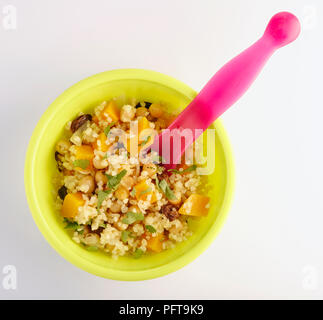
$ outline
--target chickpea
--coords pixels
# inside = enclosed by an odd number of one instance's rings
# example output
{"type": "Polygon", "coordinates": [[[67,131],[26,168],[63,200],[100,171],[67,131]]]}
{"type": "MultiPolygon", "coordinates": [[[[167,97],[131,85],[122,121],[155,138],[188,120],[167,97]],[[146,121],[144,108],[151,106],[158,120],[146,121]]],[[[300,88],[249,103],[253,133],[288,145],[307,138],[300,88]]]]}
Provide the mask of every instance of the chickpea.
{"type": "Polygon", "coordinates": [[[107,167],[108,167],[108,161],[105,159],[99,159],[95,157],[93,160],[93,166],[97,169],[103,169],[107,167]]]}
{"type": "Polygon", "coordinates": [[[130,176],[125,176],[121,181],[121,183],[125,188],[129,190],[134,184],[135,182],[134,178],[130,176]]]}
{"type": "Polygon", "coordinates": [[[139,116],[143,116],[143,117],[148,115],[148,112],[146,108],[144,107],[140,107],[136,109],[136,116],[139,117],[139,116]]]}
{"type": "Polygon", "coordinates": [[[107,183],[107,176],[101,171],[97,171],[95,175],[95,180],[97,184],[101,183],[103,185],[107,183]]]}
{"type": "Polygon", "coordinates": [[[129,192],[125,187],[121,186],[119,186],[119,187],[115,192],[115,196],[117,199],[122,201],[128,198],[129,196],[129,192]]]}
{"type": "Polygon", "coordinates": [[[56,145],[56,151],[61,154],[62,154],[62,155],[67,153],[71,145],[72,144],[68,141],[64,139],[63,139],[59,141],[58,142],[56,145]]]}
{"type": "Polygon", "coordinates": [[[121,210],[121,205],[116,201],[114,202],[113,202],[110,208],[111,212],[115,213],[119,213],[121,210]]]}
{"type": "Polygon", "coordinates": [[[181,193],[179,192],[174,192],[175,198],[174,200],[169,200],[170,203],[174,205],[179,205],[181,202],[181,193]]]}
{"type": "Polygon", "coordinates": [[[95,185],[93,177],[91,175],[87,175],[83,177],[82,177],[79,182],[79,190],[85,193],[92,193],[94,191],[95,187],[95,185]]]}
{"type": "Polygon", "coordinates": [[[157,166],[155,164],[151,163],[152,164],[145,164],[143,167],[143,171],[146,171],[150,177],[154,175],[157,171],[157,166]]]}
{"type": "Polygon", "coordinates": [[[121,109],[120,113],[120,117],[121,121],[126,122],[130,122],[135,117],[136,111],[134,107],[130,105],[124,105],[121,109]]]}
{"type": "Polygon", "coordinates": [[[162,108],[161,105],[154,103],[149,107],[149,111],[151,116],[156,118],[160,118],[164,113],[162,108]]]}
{"type": "Polygon", "coordinates": [[[89,246],[95,246],[99,244],[100,236],[95,233],[88,233],[84,238],[84,243],[89,246]]]}

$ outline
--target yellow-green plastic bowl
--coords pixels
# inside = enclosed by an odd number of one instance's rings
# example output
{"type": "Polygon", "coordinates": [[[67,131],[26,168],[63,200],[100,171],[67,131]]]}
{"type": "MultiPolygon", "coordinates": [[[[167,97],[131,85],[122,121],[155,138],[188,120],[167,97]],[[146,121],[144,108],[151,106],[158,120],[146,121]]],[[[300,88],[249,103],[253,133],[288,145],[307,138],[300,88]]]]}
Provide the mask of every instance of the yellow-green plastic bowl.
{"type": "Polygon", "coordinates": [[[28,203],[34,219],[41,232],[54,249],[70,262],[88,272],[106,278],[120,280],[143,280],[159,277],[177,270],[192,261],[208,247],[220,230],[226,217],[232,197],[233,185],[233,166],[230,146],[223,127],[218,120],[213,125],[216,130],[216,137],[213,146],[215,150],[215,168],[214,173],[208,177],[213,186],[210,196],[212,201],[208,216],[191,224],[195,234],[187,240],[178,244],[175,248],[158,254],[143,256],[139,259],[128,257],[121,257],[115,260],[106,254],[99,252],[90,252],[74,242],[64,226],[54,204],[55,200],[53,193],[52,180],[56,167],[54,156],[55,144],[61,136],[66,122],[72,119],[81,111],[86,112],[90,111],[101,102],[119,96],[134,97],[141,101],[166,102],[170,109],[178,111],[184,108],[195,97],[196,92],[182,82],[157,72],[138,69],[120,69],[101,73],[90,77],[74,85],[58,97],[45,112],[38,123],[32,135],[27,151],[25,165],[25,186],[28,203]]]}

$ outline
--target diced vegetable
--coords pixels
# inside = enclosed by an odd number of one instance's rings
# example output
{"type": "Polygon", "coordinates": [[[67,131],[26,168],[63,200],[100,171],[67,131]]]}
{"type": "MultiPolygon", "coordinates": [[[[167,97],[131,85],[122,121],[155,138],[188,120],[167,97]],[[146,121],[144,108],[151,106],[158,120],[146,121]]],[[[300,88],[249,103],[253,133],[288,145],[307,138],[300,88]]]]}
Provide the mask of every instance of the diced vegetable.
{"type": "Polygon", "coordinates": [[[103,152],[107,152],[109,149],[109,145],[106,144],[107,139],[107,135],[106,137],[105,133],[101,132],[98,137],[97,141],[92,144],[93,149],[96,149],[103,152]]]}
{"type": "Polygon", "coordinates": [[[108,102],[104,109],[102,111],[101,116],[102,118],[106,118],[105,114],[106,114],[114,121],[119,121],[120,117],[120,110],[117,105],[115,101],[111,100],[112,101],[108,102]]]}
{"type": "Polygon", "coordinates": [[[79,207],[84,205],[85,202],[82,197],[82,193],[80,192],[78,192],[73,194],[71,193],[67,194],[64,199],[63,205],[61,211],[62,216],[66,218],[73,218],[77,215],[79,207]]]}
{"type": "Polygon", "coordinates": [[[146,129],[150,128],[149,122],[146,117],[140,117],[138,120],[138,134],[140,137],[141,132],[146,129]]]}
{"type": "Polygon", "coordinates": [[[162,251],[162,243],[164,235],[163,234],[159,234],[154,237],[152,235],[148,241],[147,239],[147,249],[153,252],[158,253],[162,251]]]}
{"type": "Polygon", "coordinates": [[[183,215],[196,216],[205,216],[208,214],[210,197],[209,199],[209,197],[197,194],[193,194],[187,199],[186,199],[184,203],[179,210],[179,213],[183,215]]]}
{"type": "Polygon", "coordinates": [[[154,139],[154,130],[150,127],[150,123],[147,119],[146,117],[140,117],[138,121],[138,136],[134,133],[130,132],[131,138],[127,139],[128,140],[124,143],[127,149],[127,151],[131,153],[131,156],[136,156],[139,151],[146,148],[153,143],[154,139]]]}
{"type": "Polygon", "coordinates": [[[157,201],[157,198],[155,193],[147,183],[146,180],[142,180],[140,183],[134,186],[135,191],[135,195],[138,201],[139,200],[147,201],[148,197],[150,198],[150,203],[153,203],[157,201]]]}
{"type": "Polygon", "coordinates": [[[94,155],[92,147],[88,145],[82,145],[80,146],[76,146],[76,152],[75,154],[76,160],[88,160],[89,162],[89,163],[88,167],[84,169],[80,167],[76,167],[75,169],[79,171],[90,170],[92,169],[92,161],[94,157],[94,155]]]}

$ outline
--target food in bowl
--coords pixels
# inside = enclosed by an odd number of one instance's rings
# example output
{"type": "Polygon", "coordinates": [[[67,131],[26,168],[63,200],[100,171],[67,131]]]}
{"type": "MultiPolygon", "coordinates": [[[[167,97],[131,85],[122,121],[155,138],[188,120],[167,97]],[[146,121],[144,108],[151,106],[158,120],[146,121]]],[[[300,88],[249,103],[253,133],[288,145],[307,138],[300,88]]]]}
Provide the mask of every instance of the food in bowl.
{"type": "Polygon", "coordinates": [[[204,187],[203,178],[199,175],[194,161],[178,165],[175,169],[166,171],[161,163],[161,158],[149,149],[156,135],[166,128],[174,118],[161,103],[138,102],[133,99],[120,107],[116,99],[100,103],[91,114],[81,114],[67,123],[63,137],[56,144],[55,157],[58,169],[54,182],[58,209],[66,224],[66,228],[71,230],[73,240],[91,251],[103,250],[114,258],[127,255],[139,258],[144,254],[158,253],[173,247],[179,242],[185,241],[194,232],[189,228],[190,220],[207,215],[210,203],[204,187]]]}

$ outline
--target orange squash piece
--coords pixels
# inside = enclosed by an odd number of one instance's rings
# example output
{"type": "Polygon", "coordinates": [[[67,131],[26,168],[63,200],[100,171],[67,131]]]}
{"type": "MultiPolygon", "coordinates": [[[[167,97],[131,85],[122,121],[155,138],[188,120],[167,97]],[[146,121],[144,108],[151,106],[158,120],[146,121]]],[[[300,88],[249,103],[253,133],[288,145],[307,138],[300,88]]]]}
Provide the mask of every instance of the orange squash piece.
{"type": "Polygon", "coordinates": [[[107,139],[107,135],[106,137],[105,133],[101,132],[98,138],[92,145],[93,149],[96,149],[103,152],[107,152],[109,149],[109,145],[106,144],[107,139]],[[99,144],[98,142],[99,140],[99,144]]]}
{"type": "Polygon", "coordinates": [[[150,127],[150,123],[147,119],[146,117],[140,117],[138,120],[138,135],[134,132],[130,132],[131,138],[128,138],[125,145],[126,145],[127,151],[131,153],[131,156],[136,156],[138,152],[139,153],[141,149],[145,149],[146,148],[153,143],[154,137],[154,130],[150,127]],[[148,136],[150,136],[149,140],[146,140],[148,136]]]}
{"type": "Polygon", "coordinates": [[[152,235],[148,241],[147,239],[147,248],[148,250],[153,252],[158,253],[162,251],[162,246],[163,236],[164,238],[163,234],[159,234],[154,237],[152,235]]]}
{"type": "Polygon", "coordinates": [[[61,213],[63,217],[68,218],[73,218],[77,215],[79,207],[84,205],[85,202],[82,197],[82,193],[80,192],[76,192],[78,193],[70,193],[65,196],[61,210],[61,213]]]}
{"type": "Polygon", "coordinates": [[[189,198],[185,200],[185,201],[179,210],[179,213],[183,215],[196,216],[205,216],[208,214],[210,198],[206,196],[197,194],[192,194],[189,198]]]}
{"type": "Polygon", "coordinates": [[[76,146],[76,151],[75,156],[77,160],[89,160],[89,164],[87,168],[84,171],[84,169],[79,167],[75,167],[75,170],[82,171],[80,172],[85,172],[89,170],[92,170],[93,166],[92,165],[92,161],[94,157],[94,153],[92,147],[88,145],[82,145],[80,146],[76,146]]]}
{"type": "Polygon", "coordinates": [[[115,101],[111,100],[111,101],[107,103],[103,110],[102,109],[101,116],[102,118],[106,118],[105,114],[106,114],[115,122],[119,121],[120,117],[120,110],[117,105],[115,101]]]}
{"type": "Polygon", "coordinates": [[[157,201],[157,198],[155,192],[153,192],[153,190],[148,191],[150,187],[145,180],[142,180],[141,182],[134,186],[135,192],[135,196],[139,202],[139,200],[147,201],[148,197],[151,195],[150,199],[150,203],[153,203],[157,201]]]}

